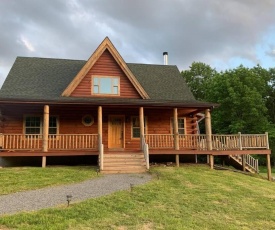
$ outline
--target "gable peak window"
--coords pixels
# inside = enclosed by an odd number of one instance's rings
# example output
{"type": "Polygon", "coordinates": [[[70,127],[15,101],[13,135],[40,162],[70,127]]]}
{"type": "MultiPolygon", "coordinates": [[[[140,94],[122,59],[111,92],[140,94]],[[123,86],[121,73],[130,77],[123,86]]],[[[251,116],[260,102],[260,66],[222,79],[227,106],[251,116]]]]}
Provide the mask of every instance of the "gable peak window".
{"type": "Polygon", "coordinates": [[[92,79],[92,94],[97,95],[119,95],[120,93],[120,79],[119,77],[111,76],[93,76],[92,79]]]}

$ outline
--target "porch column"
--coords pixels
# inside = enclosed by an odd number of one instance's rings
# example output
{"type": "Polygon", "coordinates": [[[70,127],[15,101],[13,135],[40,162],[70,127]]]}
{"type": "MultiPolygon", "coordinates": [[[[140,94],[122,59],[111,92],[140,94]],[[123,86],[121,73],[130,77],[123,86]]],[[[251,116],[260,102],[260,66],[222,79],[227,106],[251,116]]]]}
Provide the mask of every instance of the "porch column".
{"type": "MultiPolygon", "coordinates": [[[[49,127],[49,107],[50,106],[46,105],[44,107],[43,125],[43,142],[42,151],[44,152],[48,152],[48,143],[49,127]]],[[[46,156],[43,156],[42,159],[42,167],[46,167],[46,156]]]]}
{"type": "MultiPolygon", "coordinates": [[[[178,115],[177,108],[174,108],[173,113],[173,120],[174,136],[174,146],[175,150],[179,150],[179,141],[178,124],[178,115]]],[[[176,154],[175,158],[176,162],[176,166],[179,167],[179,154],[176,154]]]]}
{"type": "Polygon", "coordinates": [[[267,159],[266,157],[267,161],[266,160],[267,168],[267,172],[268,180],[271,181],[272,181],[271,166],[270,158],[270,154],[267,154],[267,159]]]}
{"type": "Polygon", "coordinates": [[[103,160],[104,156],[103,155],[104,151],[102,143],[102,107],[100,106],[98,106],[98,143],[99,159],[99,165],[100,171],[102,171],[104,166],[103,167],[104,158],[103,160]]]}
{"type": "Polygon", "coordinates": [[[100,150],[100,146],[102,143],[102,108],[100,105],[98,108],[98,147],[100,150]]]}
{"type": "MultiPolygon", "coordinates": [[[[206,134],[206,138],[207,150],[211,151],[212,149],[212,135],[211,118],[210,109],[206,109],[205,112],[205,124],[206,134]]],[[[212,169],[214,168],[214,156],[211,154],[209,154],[209,158],[211,170],[212,169]]]]}
{"type": "MultiPolygon", "coordinates": [[[[272,181],[271,167],[270,154],[267,154],[266,158],[267,160],[266,159],[267,169],[267,176],[269,181],[272,181]]],[[[266,140],[267,138],[266,143],[267,141],[266,145],[266,149],[269,149],[269,143],[268,134],[266,131],[265,135],[266,133],[266,140]]]]}
{"type": "Polygon", "coordinates": [[[143,107],[140,107],[139,110],[139,115],[140,131],[140,149],[143,150],[143,140],[145,131],[144,130],[144,111],[143,107]]]}
{"type": "MultiPolygon", "coordinates": [[[[244,171],[245,173],[246,169],[246,159],[244,154],[242,154],[242,171],[244,171]]],[[[239,150],[242,150],[242,145],[241,132],[238,132],[239,138],[239,150]]]]}

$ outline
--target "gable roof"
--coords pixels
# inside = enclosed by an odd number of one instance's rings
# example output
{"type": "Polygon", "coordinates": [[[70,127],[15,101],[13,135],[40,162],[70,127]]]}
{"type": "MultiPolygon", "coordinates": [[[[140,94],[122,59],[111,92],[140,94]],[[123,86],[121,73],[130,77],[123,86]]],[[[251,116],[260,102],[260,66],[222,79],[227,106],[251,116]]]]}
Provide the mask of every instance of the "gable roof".
{"type": "MultiPolygon", "coordinates": [[[[34,99],[55,100],[62,98],[61,94],[67,87],[77,74],[83,67],[87,61],[79,60],[55,59],[43,58],[17,57],[15,62],[10,71],[0,91],[0,98],[34,99]]],[[[141,86],[152,100],[167,100],[196,102],[195,99],[176,66],[166,65],[158,65],[138,64],[128,63],[127,66],[141,86]]],[[[96,100],[96,98],[89,98],[89,100],[96,100]]]]}
{"type": "Polygon", "coordinates": [[[143,99],[149,99],[149,96],[136,79],[135,77],[129,69],[125,62],[112,43],[108,37],[106,37],[91,56],[85,64],[70,83],[67,88],[63,91],[62,96],[70,96],[71,94],[93,66],[104,52],[106,50],[108,50],[111,54],[122,70],[143,99]]]}

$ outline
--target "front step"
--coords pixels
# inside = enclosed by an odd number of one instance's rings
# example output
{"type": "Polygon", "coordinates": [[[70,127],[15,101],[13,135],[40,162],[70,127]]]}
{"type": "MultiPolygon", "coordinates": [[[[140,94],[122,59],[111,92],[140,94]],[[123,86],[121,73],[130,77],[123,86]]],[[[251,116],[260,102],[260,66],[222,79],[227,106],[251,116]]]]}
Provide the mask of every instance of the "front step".
{"type": "Polygon", "coordinates": [[[101,170],[101,172],[106,174],[127,173],[142,173],[147,171],[146,168],[146,164],[143,153],[141,152],[134,152],[136,153],[130,152],[126,152],[120,153],[116,152],[114,153],[108,153],[104,154],[103,170],[101,170]]]}

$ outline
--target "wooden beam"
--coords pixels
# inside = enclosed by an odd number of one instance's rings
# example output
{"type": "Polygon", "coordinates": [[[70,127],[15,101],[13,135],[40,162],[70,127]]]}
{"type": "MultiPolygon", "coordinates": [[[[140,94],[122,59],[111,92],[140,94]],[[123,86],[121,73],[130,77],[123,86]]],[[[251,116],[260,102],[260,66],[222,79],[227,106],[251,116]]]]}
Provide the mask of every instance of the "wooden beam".
{"type": "Polygon", "coordinates": [[[140,148],[142,151],[143,147],[143,140],[145,132],[144,127],[144,111],[143,107],[140,107],[139,110],[139,115],[140,131],[140,148]]]}
{"type": "Polygon", "coordinates": [[[46,166],[46,156],[42,156],[42,168],[45,168],[46,166]]]}
{"type": "Polygon", "coordinates": [[[269,154],[265,155],[267,156],[267,162],[266,160],[267,168],[267,176],[269,181],[272,181],[271,168],[270,155],[269,154]]]}
{"type": "Polygon", "coordinates": [[[47,152],[48,150],[48,143],[49,127],[49,107],[48,105],[44,105],[44,109],[43,124],[43,144],[42,148],[43,152],[47,152]]]}
{"type": "MultiPolygon", "coordinates": [[[[212,151],[212,135],[211,118],[210,109],[206,109],[205,112],[205,123],[206,135],[206,139],[207,149],[208,151],[212,151]]],[[[209,155],[209,160],[211,169],[215,168],[214,167],[214,157],[211,153],[211,155],[209,155]]]]}

